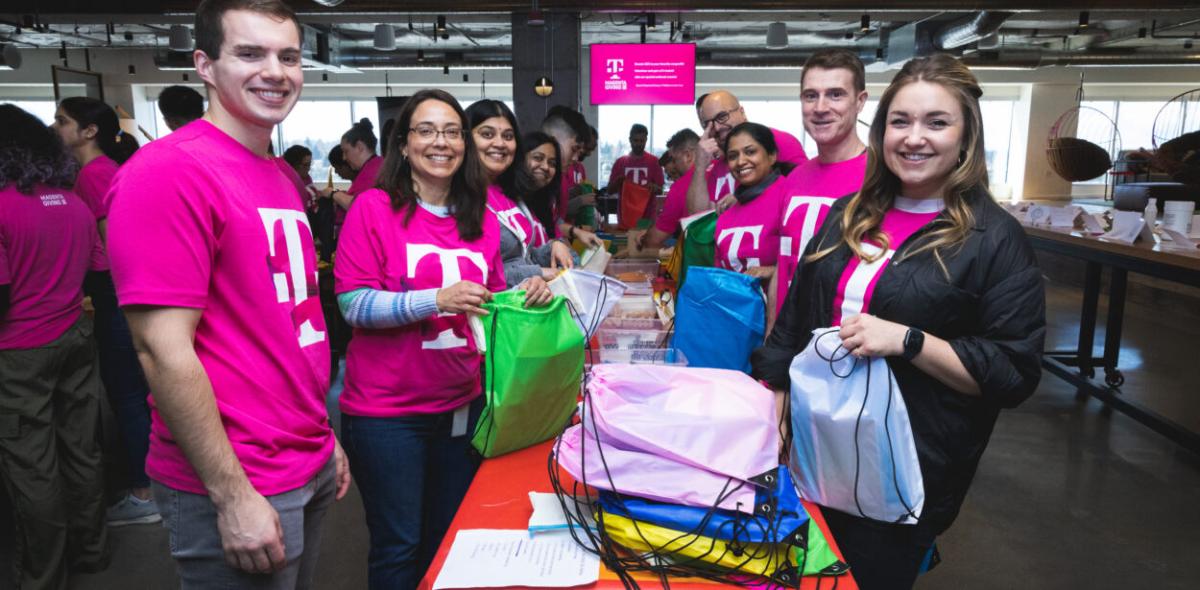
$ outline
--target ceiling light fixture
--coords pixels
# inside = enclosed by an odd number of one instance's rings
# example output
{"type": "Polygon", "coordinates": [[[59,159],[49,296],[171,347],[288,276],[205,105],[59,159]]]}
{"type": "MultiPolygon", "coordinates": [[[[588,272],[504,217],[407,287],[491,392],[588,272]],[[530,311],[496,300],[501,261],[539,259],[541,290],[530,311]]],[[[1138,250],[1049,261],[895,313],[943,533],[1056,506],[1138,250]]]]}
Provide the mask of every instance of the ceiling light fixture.
{"type": "Polygon", "coordinates": [[[178,24],[170,26],[169,35],[169,49],[173,51],[185,52],[192,50],[193,47],[190,28],[185,25],[178,24]]]}
{"type": "Polygon", "coordinates": [[[374,30],[374,41],[373,45],[374,49],[382,51],[390,51],[396,49],[396,37],[394,28],[389,24],[376,24],[374,30]]]}
{"type": "Polygon", "coordinates": [[[11,44],[5,44],[0,51],[0,66],[4,68],[15,70],[21,68],[22,57],[17,47],[11,44]]]}
{"type": "Polygon", "coordinates": [[[1085,29],[1089,27],[1090,16],[1088,11],[1081,11],[1079,15],[1079,25],[1078,25],[1080,29],[1085,29]]]}
{"type": "Polygon", "coordinates": [[[769,24],[767,29],[766,42],[766,48],[774,50],[785,49],[788,45],[788,31],[785,23],[777,21],[769,24]]]}
{"type": "Polygon", "coordinates": [[[435,34],[439,36],[445,35],[447,32],[447,23],[445,15],[439,15],[436,22],[435,29],[435,34]]]}
{"type": "Polygon", "coordinates": [[[539,96],[545,98],[549,97],[553,93],[554,87],[553,82],[544,76],[535,81],[534,88],[535,93],[539,96]]]}
{"type": "Polygon", "coordinates": [[[443,68],[443,74],[445,75],[449,75],[450,71],[450,69],[449,65],[444,65],[443,68]]]}
{"type": "Polygon", "coordinates": [[[656,13],[651,12],[647,14],[647,22],[646,26],[648,30],[656,30],[657,26],[656,13]]]}
{"type": "Polygon", "coordinates": [[[425,55],[423,49],[418,49],[416,55],[417,61],[420,62],[424,62],[425,59],[425,55]]]}
{"type": "Polygon", "coordinates": [[[871,22],[869,14],[863,14],[860,21],[860,33],[870,33],[870,26],[871,22]]]}

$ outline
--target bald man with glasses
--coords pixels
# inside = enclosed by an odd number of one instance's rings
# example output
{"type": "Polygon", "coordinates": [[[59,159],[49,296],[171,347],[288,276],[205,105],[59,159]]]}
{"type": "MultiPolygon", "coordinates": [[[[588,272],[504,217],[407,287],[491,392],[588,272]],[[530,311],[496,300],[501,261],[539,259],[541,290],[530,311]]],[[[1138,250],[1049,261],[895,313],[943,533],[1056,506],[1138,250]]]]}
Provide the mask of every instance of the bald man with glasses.
{"type": "MultiPolygon", "coordinates": [[[[733,196],[735,181],[726,164],[724,153],[726,140],[731,130],[738,125],[747,121],[744,110],[736,96],[726,90],[719,90],[701,96],[696,103],[697,113],[703,132],[696,155],[695,170],[704,170],[704,174],[693,174],[688,189],[688,211],[693,214],[714,208],[721,212],[736,201],[733,196]]],[[[808,160],[799,140],[791,134],[771,128],[779,150],[778,159],[798,165],[808,160]]]]}

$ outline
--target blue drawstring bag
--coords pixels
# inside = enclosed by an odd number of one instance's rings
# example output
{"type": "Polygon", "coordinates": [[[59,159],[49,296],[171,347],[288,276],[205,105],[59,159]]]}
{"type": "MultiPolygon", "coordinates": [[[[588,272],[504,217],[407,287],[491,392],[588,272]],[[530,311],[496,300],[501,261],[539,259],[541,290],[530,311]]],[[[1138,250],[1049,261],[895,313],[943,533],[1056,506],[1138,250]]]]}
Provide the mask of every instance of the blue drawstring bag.
{"type": "Polygon", "coordinates": [[[690,367],[718,368],[738,370],[749,374],[751,352],[762,344],[765,336],[765,299],[758,279],[739,273],[713,267],[694,267],[688,270],[687,281],[683,286],[676,302],[675,332],[672,346],[684,353],[690,367]]]}
{"type": "Polygon", "coordinates": [[[598,505],[606,512],[678,531],[683,531],[734,543],[766,543],[804,546],[809,518],[800,501],[787,469],[783,467],[763,476],[762,484],[773,478],[767,487],[756,487],[754,514],[715,508],[704,508],[671,504],[616,494],[608,491],[600,491],[598,505]]]}

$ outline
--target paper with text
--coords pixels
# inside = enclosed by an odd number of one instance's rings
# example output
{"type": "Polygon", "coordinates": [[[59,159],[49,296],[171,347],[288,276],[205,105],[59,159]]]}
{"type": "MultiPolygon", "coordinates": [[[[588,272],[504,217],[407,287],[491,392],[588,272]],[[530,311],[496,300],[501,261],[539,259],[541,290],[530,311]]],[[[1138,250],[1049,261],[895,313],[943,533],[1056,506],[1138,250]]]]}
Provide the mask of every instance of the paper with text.
{"type": "Polygon", "coordinates": [[[599,577],[600,559],[579,546],[569,534],[557,535],[541,535],[531,538],[527,530],[474,529],[459,531],[433,586],[433,590],[516,586],[537,587],[568,587],[595,583],[599,577]]]}

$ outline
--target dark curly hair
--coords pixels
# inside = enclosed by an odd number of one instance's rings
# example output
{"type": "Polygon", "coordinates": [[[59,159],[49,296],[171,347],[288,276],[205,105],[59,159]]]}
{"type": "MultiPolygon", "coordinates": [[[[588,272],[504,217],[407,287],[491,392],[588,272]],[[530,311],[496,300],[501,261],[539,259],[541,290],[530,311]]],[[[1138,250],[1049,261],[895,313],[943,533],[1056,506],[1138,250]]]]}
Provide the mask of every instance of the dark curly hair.
{"type": "Polygon", "coordinates": [[[14,185],[20,193],[33,194],[35,185],[41,184],[53,187],[70,189],[73,185],[78,168],[77,162],[67,153],[59,135],[34,116],[12,104],[1,104],[0,109],[0,190],[14,185]]]}

